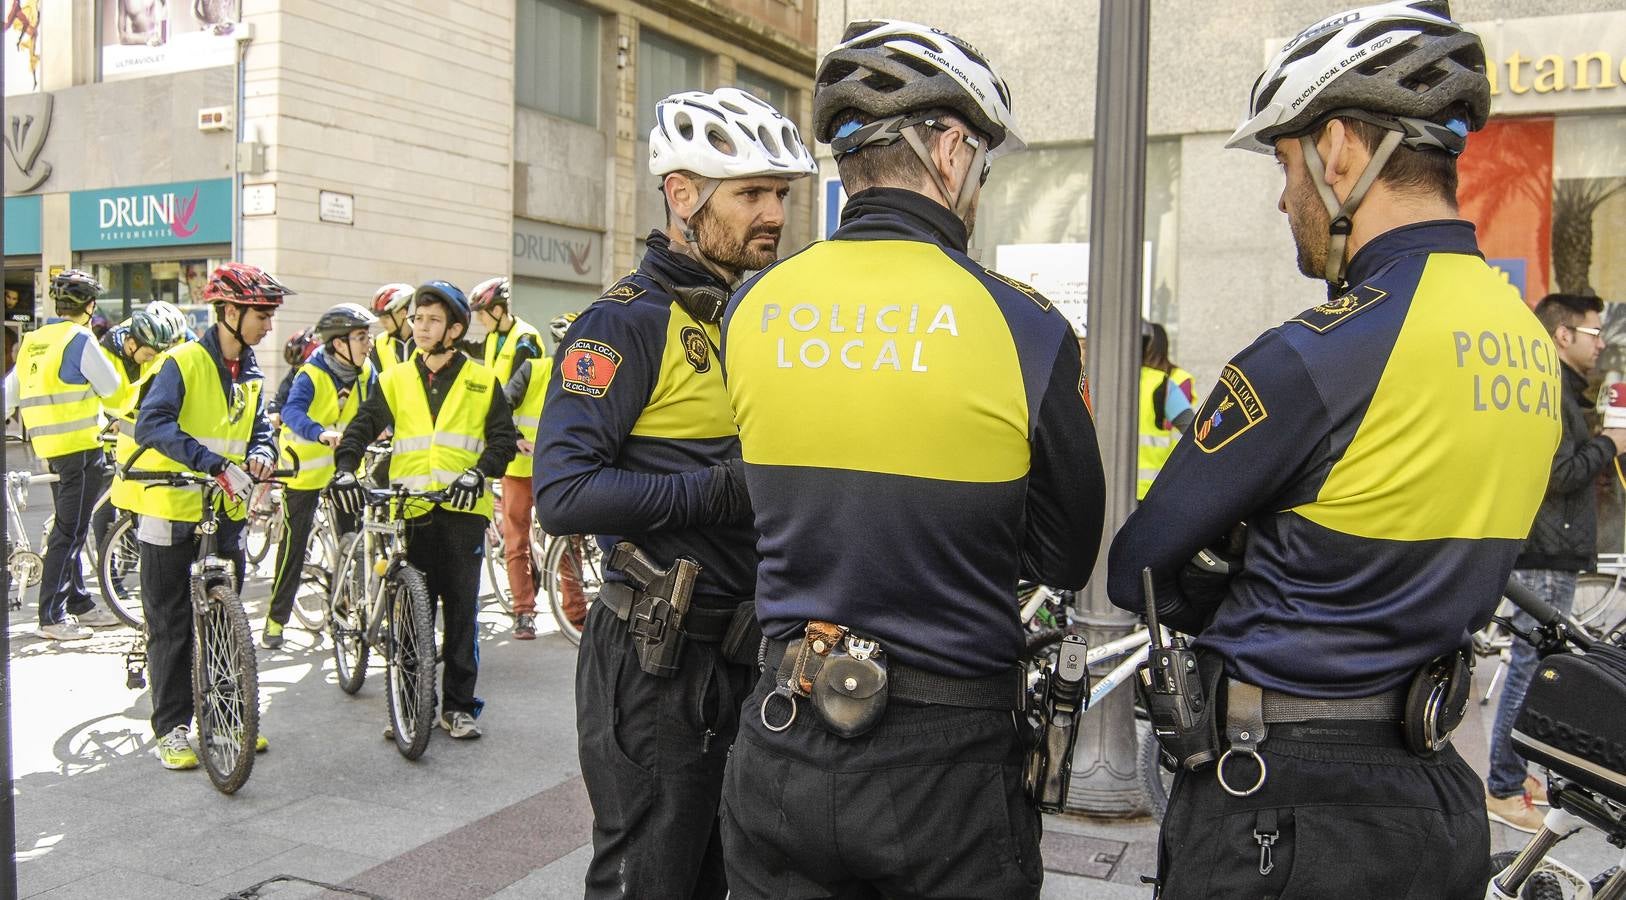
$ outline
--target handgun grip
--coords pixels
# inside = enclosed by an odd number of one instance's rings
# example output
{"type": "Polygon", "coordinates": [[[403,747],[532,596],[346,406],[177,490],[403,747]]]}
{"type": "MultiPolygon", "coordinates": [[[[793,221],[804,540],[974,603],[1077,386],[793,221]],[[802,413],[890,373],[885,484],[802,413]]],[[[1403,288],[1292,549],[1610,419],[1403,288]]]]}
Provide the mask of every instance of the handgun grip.
{"type": "Polygon", "coordinates": [[[612,547],[608,561],[609,567],[625,574],[637,589],[646,590],[665,574],[635,545],[627,541],[620,541],[612,547]]]}

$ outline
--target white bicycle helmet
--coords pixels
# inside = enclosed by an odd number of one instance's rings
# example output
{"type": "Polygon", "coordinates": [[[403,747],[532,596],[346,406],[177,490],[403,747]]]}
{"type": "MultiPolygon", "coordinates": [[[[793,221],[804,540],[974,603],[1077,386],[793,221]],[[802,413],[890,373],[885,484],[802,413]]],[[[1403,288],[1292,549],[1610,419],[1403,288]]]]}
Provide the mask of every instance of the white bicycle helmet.
{"type": "Polygon", "coordinates": [[[166,301],[153,301],[146,305],[139,316],[132,318],[132,331],[139,318],[146,318],[141,334],[137,336],[138,341],[159,350],[164,350],[186,339],[189,329],[188,320],[178,307],[166,301]]]}
{"type": "Polygon", "coordinates": [[[839,44],[823,58],[816,76],[813,119],[816,139],[829,144],[836,136],[831,133],[831,123],[843,110],[854,109],[876,119],[935,109],[951,110],[989,138],[989,150],[1015,151],[1026,147],[1016,131],[1009,88],[993,69],[986,57],[968,42],[941,30],[905,21],[871,20],[850,22],[839,44]]]}
{"type": "Polygon", "coordinates": [[[1468,131],[1482,128],[1488,116],[1490,99],[1484,50],[1478,37],[1451,20],[1444,0],[1396,0],[1339,13],[1315,24],[1288,41],[1257,80],[1251,92],[1247,119],[1233,134],[1226,145],[1272,155],[1276,138],[1307,133],[1333,114],[1350,115],[1402,133],[1406,146],[1460,153],[1468,131]]]}
{"type": "Polygon", "coordinates": [[[657,177],[684,170],[709,179],[724,179],[767,176],[795,178],[813,174],[817,168],[794,123],[771,106],[751,94],[735,88],[721,88],[713,92],[689,91],[668,96],[656,105],[656,123],[650,133],[649,171],[657,177]]]}

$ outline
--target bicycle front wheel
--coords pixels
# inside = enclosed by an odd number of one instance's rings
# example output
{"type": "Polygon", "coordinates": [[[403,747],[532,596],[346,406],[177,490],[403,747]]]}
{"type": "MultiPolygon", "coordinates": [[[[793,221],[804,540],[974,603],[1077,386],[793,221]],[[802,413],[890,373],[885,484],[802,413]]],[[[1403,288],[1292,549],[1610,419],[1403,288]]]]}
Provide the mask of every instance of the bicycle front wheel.
{"type": "Polygon", "coordinates": [[[256,485],[249,507],[248,520],[244,530],[243,545],[249,566],[258,566],[267,558],[271,547],[277,543],[283,529],[284,510],[275,486],[268,484],[256,485]]]}
{"type": "Polygon", "coordinates": [[[193,670],[194,709],[197,720],[200,759],[213,785],[223,793],[232,794],[246,782],[252,770],[258,733],[257,664],[247,617],[238,595],[224,582],[207,587],[201,613],[195,613],[194,665],[193,670]]]}
{"type": "Polygon", "coordinates": [[[97,574],[101,593],[110,611],[125,624],[140,629],[144,623],[144,607],[141,600],[139,572],[139,543],[137,539],[137,519],[132,514],[125,512],[120,514],[104,538],[98,556],[97,574]]]}
{"type": "Polygon", "coordinates": [[[557,536],[549,543],[542,570],[542,581],[547,593],[550,607],[561,634],[574,645],[579,645],[587,611],[596,598],[603,583],[602,549],[592,536],[557,536]]]}
{"type": "Polygon", "coordinates": [[[505,544],[500,527],[495,520],[487,524],[484,553],[489,584],[504,613],[509,615],[513,614],[513,592],[507,575],[505,556],[505,544]]]}
{"type": "Polygon", "coordinates": [[[324,516],[318,515],[307,538],[305,558],[301,581],[296,591],[293,607],[293,614],[305,628],[313,632],[318,632],[326,626],[328,603],[334,581],[333,574],[337,569],[338,555],[336,542],[324,516]]]}
{"type": "Polygon", "coordinates": [[[434,608],[422,573],[410,565],[401,565],[389,583],[387,646],[390,719],[398,751],[407,759],[418,759],[425,751],[433,728],[435,712],[434,687],[436,664],[434,608]]]}
{"type": "Polygon", "coordinates": [[[347,694],[358,693],[366,676],[369,648],[365,633],[366,626],[367,578],[364,534],[357,533],[352,535],[335,569],[326,618],[328,633],[332,640],[338,686],[347,694]]]}

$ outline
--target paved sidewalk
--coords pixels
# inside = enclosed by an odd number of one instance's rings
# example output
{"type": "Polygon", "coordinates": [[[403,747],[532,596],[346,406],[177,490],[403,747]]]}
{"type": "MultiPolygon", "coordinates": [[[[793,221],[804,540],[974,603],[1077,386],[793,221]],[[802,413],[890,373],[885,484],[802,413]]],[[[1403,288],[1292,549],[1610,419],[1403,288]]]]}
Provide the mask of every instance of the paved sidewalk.
{"type": "MultiPolygon", "coordinates": [[[[357,697],[336,688],[329,648],[295,626],[284,651],[260,653],[262,729],[272,741],[243,790],[229,798],[214,791],[202,771],[166,772],[152,758],[147,694],[124,689],[123,654],[134,635],[128,629],[102,629],[90,640],[52,646],[29,635],[36,611],[31,603],[11,629],[20,888],[22,897],[87,898],[355,897],[357,891],[384,898],[579,898],[587,860],[590,815],[576,760],[572,690],[575,650],[555,633],[530,643],[513,641],[495,604],[482,613],[480,694],[487,702],[482,740],[456,743],[438,731],[423,759],[408,763],[379,735],[386,718],[382,670],[375,668],[357,697]]],[[[1045,828],[1046,898],[1145,898],[1151,895],[1138,879],[1154,867],[1156,829],[1149,821],[1109,822],[1051,818],[1045,828]]],[[[1593,834],[1562,844],[1560,857],[1592,873],[1618,860],[1620,854],[1593,834]]],[[[1461,733],[1459,746],[1481,768],[1492,701],[1461,733]]],[[[269,590],[264,577],[255,577],[245,591],[256,628],[269,590]]],[[[1492,826],[1498,849],[1523,843],[1512,830],[1492,826]]]]}

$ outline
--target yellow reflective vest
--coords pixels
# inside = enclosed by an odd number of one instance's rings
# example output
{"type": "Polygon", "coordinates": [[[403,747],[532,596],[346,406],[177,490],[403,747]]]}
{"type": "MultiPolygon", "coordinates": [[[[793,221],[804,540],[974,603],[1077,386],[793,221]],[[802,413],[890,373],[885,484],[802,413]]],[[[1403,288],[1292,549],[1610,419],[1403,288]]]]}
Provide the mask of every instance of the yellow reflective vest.
{"type": "MultiPolygon", "coordinates": [[[[133,435],[143,386],[158,370],[164,355],[160,354],[141,367],[134,381],[127,380],[122,362],[114,358],[115,368],[124,383],[114,397],[104,401],[107,411],[118,422],[118,434],[114,447],[114,463],[124,463],[133,457],[137,448],[133,435]]],[[[110,500],[117,508],[134,511],[141,501],[144,484],[123,480],[121,465],[114,465],[114,483],[111,489],[110,500]]]]}
{"type": "Polygon", "coordinates": [[[87,328],[68,320],[44,326],[25,335],[18,350],[16,366],[19,402],[22,418],[36,456],[49,459],[96,448],[98,443],[100,400],[90,384],[69,384],[60,378],[63,358],[74,338],[81,335],[95,344],[94,334],[87,328]]]}
{"type": "MultiPolygon", "coordinates": [[[[241,466],[245,464],[254,424],[261,411],[262,379],[236,384],[231,398],[222,389],[217,362],[201,342],[185,342],[166,352],[161,359],[177,365],[186,391],[177,423],[179,429],[212,451],[241,466]]],[[[197,522],[202,520],[202,486],[173,487],[153,482],[131,482],[138,490],[137,513],[180,522],[197,522]]],[[[190,471],[188,467],[150,447],[133,459],[132,471],[190,471]]],[[[217,507],[233,520],[244,520],[246,512],[243,502],[228,502],[223,493],[217,493],[217,507]]]]}
{"type": "MultiPolygon", "coordinates": [[[[305,415],[324,428],[342,433],[366,398],[372,376],[372,364],[370,360],[364,362],[354,385],[345,395],[342,403],[332,375],[312,362],[305,363],[300,370],[313,384],[313,395],[305,415]]],[[[305,441],[285,424],[281,431],[281,447],[292,452],[298,461],[298,474],[285,482],[289,489],[310,491],[325,488],[335,475],[334,449],[318,441],[305,441]]],[[[293,467],[293,456],[279,462],[279,467],[293,467]]]]}
{"type": "MultiPolygon", "coordinates": [[[[521,438],[534,443],[537,432],[545,394],[552,374],[552,359],[547,356],[530,360],[531,372],[525,395],[514,408],[513,413],[515,423],[521,438]]],[[[532,476],[533,456],[517,453],[504,472],[509,477],[528,478],[532,476]]]]}
{"type": "Polygon", "coordinates": [[[415,349],[409,341],[405,341],[393,335],[382,335],[375,340],[375,349],[379,364],[379,373],[387,371],[411,359],[415,349]]]}
{"type": "MultiPolygon", "coordinates": [[[[1154,394],[1167,377],[1170,390],[1180,390],[1179,384],[1192,380],[1191,374],[1175,365],[1168,374],[1156,368],[1142,366],[1140,370],[1139,411],[1139,432],[1137,498],[1143,499],[1173,451],[1180,434],[1176,429],[1158,427],[1159,410],[1155,409],[1154,394]]],[[[1193,397],[1192,406],[1196,410],[1201,404],[1193,397]]]]}
{"type": "Polygon", "coordinates": [[[506,384],[512,376],[515,352],[522,337],[529,335],[533,338],[538,348],[543,346],[540,332],[528,323],[516,317],[513,325],[505,336],[493,331],[485,335],[484,348],[484,365],[493,372],[499,383],[506,384]],[[500,349],[497,347],[500,336],[503,340],[500,349]]]}
{"type": "MultiPolygon", "coordinates": [[[[485,424],[495,392],[501,389],[489,369],[466,359],[442,403],[438,418],[431,415],[422,380],[415,366],[396,366],[380,376],[379,385],[394,420],[393,450],[389,466],[390,483],[416,491],[442,490],[477,463],[485,447],[485,424]]],[[[490,518],[493,512],[492,492],[487,490],[471,512],[490,518]]],[[[408,518],[428,513],[431,504],[408,504],[408,518]]]]}

